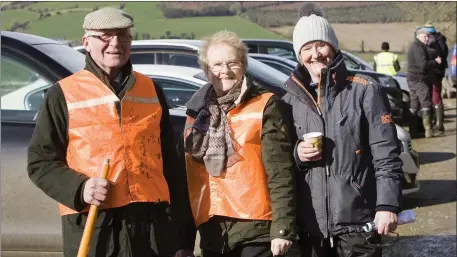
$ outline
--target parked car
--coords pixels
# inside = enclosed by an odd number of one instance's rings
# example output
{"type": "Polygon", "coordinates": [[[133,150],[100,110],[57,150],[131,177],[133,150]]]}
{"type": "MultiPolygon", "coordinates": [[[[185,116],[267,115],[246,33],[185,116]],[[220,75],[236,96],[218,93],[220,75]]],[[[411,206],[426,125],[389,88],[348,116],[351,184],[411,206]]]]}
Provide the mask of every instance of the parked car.
{"type": "MultiPolygon", "coordinates": [[[[386,93],[388,97],[390,105],[392,109],[392,114],[395,122],[399,124],[403,124],[405,119],[404,115],[407,110],[407,108],[402,100],[402,93],[397,81],[390,76],[370,71],[362,70],[356,70],[349,68],[347,70],[355,71],[361,74],[371,77],[382,85],[383,89],[386,93]]],[[[292,72],[297,66],[299,62],[274,55],[262,54],[249,54],[249,56],[262,62],[276,69],[289,76],[292,72]]]]}
{"type": "MultiPolygon", "coordinates": [[[[187,89],[186,92],[193,90],[197,82],[200,83],[200,88],[208,82],[204,75],[203,71],[195,68],[187,68],[165,65],[134,65],[134,69],[139,72],[149,76],[153,78],[157,78],[158,74],[162,74],[162,76],[166,76],[170,79],[178,79],[183,83],[178,87],[187,89]],[[187,86],[183,85],[187,79],[187,86]],[[186,74],[183,76],[179,75],[181,74],[186,74]]],[[[419,171],[419,159],[418,154],[412,147],[411,142],[411,138],[408,132],[398,125],[396,123],[397,136],[401,142],[401,152],[400,157],[404,163],[403,167],[405,174],[403,184],[403,194],[406,195],[413,193],[419,190],[419,184],[416,178],[419,171]]],[[[164,86],[164,92],[169,92],[164,86]]],[[[174,98],[171,95],[170,98],[174,98]]]]}
{"type": "MultiPolygon", "coordinates": [[[[258,39],[243,39],[243,42],[247,45],[249,49],[249,53],[255,53],[275,55],[296,61],[297,59],[293,47],[293,43],[289,41],[282,40],[258,39]]],[[[374,72],[373,67],[369,63],[365,61],[353,54],[347,51],[341,50],[346,66],[353,69],[360,70],[370,71],[374,72]]],[[[405,73],[399,72],[396,76],[392,76],[398,83],[402,91],[403,103],[404,101],[408,106],[410,102],[409,90],[409,86],[408,86],[405,73]]]]}
{"type": "MultiPolygon", "coordinates": [[[[197,52],[203,41],[196,40],[163,39],[165,40],[138,40],[132,41],[131,60],[132,64],[158,64],[183,66],[196,68],[200,68],[198,60],[197,52]]],[[[283,94],[283,83],[287,78],[287,76],[280,72],[266,65],[261,62],[249,57],[248,60],[248,64],[247,73],[253,77],[254,83],[271,91],[280,95],[283,94]]],[[[85,49],[81,46],[76,46],[75,49],[85,54],[85,49]]]]}

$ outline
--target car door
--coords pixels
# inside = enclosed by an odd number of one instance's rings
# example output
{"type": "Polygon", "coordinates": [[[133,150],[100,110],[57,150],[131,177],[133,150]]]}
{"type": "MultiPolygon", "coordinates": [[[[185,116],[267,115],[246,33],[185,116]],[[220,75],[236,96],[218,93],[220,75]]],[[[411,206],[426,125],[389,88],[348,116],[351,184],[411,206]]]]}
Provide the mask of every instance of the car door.
{"type": "Polygon", "coordinates": [[[2,45],[1,58],[1,75],[0,79],[1,97],[1,173],[2,207],[1,241],[2,243],[1,256],[62,256],[61,225],[56,202],[47,196],[32,183],[27,174],[27,150],[35,125],[37,114],[47,89],[56,82],[53,74],[43,72],[42,65],[30,55],[22,53],[20,49],[13,49],[2,45]]]}

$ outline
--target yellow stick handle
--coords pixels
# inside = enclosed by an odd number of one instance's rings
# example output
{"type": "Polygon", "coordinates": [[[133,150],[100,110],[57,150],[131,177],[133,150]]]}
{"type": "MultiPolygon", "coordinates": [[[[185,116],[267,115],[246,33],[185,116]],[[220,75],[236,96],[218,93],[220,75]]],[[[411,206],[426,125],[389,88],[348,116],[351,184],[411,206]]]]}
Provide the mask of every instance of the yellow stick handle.
{"type": "MultiPolygon", "coordinates": [[[[90,242],[93,235],[94,228],[95,222],[98,212],[98,206],[92,205],[91,204],[89,211],[81,241],[78,252],[77,257],[87,257],[90,247],[90,242]]],[[[106,179],[109,171],[110,165],[110,160],[111,159],[107,158],[104,161],[104,165],[102,175],[101,173],[101,178],[106,179]]]]}

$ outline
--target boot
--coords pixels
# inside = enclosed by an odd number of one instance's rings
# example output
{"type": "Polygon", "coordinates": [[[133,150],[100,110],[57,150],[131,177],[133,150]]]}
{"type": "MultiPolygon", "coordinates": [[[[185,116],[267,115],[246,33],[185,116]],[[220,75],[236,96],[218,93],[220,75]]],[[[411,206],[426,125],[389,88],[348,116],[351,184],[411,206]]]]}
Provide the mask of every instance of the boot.
{"type": "Polygon", "coordinates": [[[444,120],[444,107],[442,103],[438,104],[440,105],[435,105],[434,107],[436,119],[436,122],[433,130],[437,131],[444,132],[444,124],[443,126],[444,120]]]}
{"type": "Polygon", "coordinates": [[[426,138],[430,138],[433,137],[432,127],[431,120],[432,116],[431,114],[431,110],[422,110],[422,120],[425,130],[425,136],[426,138]]]}

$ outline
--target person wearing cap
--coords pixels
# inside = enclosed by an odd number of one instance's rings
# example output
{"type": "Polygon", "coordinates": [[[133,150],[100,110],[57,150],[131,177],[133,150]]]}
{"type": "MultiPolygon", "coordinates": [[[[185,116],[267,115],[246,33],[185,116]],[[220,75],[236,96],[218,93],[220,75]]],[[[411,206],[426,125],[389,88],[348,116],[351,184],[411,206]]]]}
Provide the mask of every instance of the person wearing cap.
{"type": "Polygon", "coordinates": [[[87,52],[85,68],[50,87],[40,109],[35,128],[28,150],[28,175],[35,185],[59,203],[63,235],[63,252],[66,257],[76,256],[84,229],[90,205],[100,206],[98,214],[88,256],[193,256],[193,235],[187,236],[187,227],[192,227],[193,223],[187,193],[185,168],[176,164],[177,153],[169,113],[163,92],[150,78],[132,70],[130,59],[133,18],[125,12],[114,8],[103,8],[86,15],[83,26],[85,33],[81,40],[87,52]],[[105,158],[110,158],[110,168],[106,179],[99,178],[105,158]]]}
{"type": "MultiPolygon", "coordinates": [[[[442,81],[445,76],[445,72],[448,67],[448,61],[442,61],[438,67],[432,70],[431,74],[432,94],[432,100],[434,117],[435,123],[432,129],[436,134],[442,134],[439,132],[444,132],[444,106],[442,100],[441,92],[442,88],[442,81]]],[[[446,60],[449,52],[449,49],[446,43],[447,39],[443,34],[437,31],[434,25],[428,23],[422,27],[430,33],[429,40],[427,44],[427,52],[430,59],[434,59],[439,56],[441,57],[441,60],[446,60]]]]}
{"type": "Polygon", "coordinates": [[[314,7],[309,11],[300,10],[302,16],[296,24],[293,33],[293,42],[294,50],[299,60],[299,64],[284,85],[285,93],[283,99],[291,106],[295,128],[294,139],[296,143],[294,153],[296,166],[297,196],[297,223],[299,227],[299,246],[302,256],[351,256],[381,256],[382,249],[376,246],[380,239],[380,234],[387,234],[397,228],[397,214],[401,211],[402,181],[402,162],[399,157],[400,147],[386,94],[382,90],[382,86],[372,78],[347,69],[333,28],[323,16],[322,12],[314,7]],[[323,136],[322,147],[314,148],[313,144],[302,140],[304,133],[321,132],[323,136]],[[378,229],[374,234],[363,231],[362,225],[378,219],[378,229]]]}
{"type": "Polygon", "coordinates": [[[395,76],[400,69],[400,66],[398,60],[398,55],[394,53],[389,52],[389,43],[387,42],[383,42],[381,46],[382,52],[374,56],[374,59],[373,68],[376,72],[392,76],[395,76]]]}
{"type": "Polygon", "coordinates": [[[413,137],[417,137],[417,113],[420,109],[422,116],[422,122],[425,129],[425,137],[428,138],[439,135],[439,131],[432,131],[432,94],[431,94],[433,79],[435,76],[435,69],[438,68],[442,61],[440,55],[433,59],[430,56],[427,51],[427,45],[430,39],[430,31],[424,27],[416,31],[416,39],[409,47],[407,58],[408,63],[407,80],[410,91],[410,116],[413,118],[410,122],[410,130],[413,137]]]}

